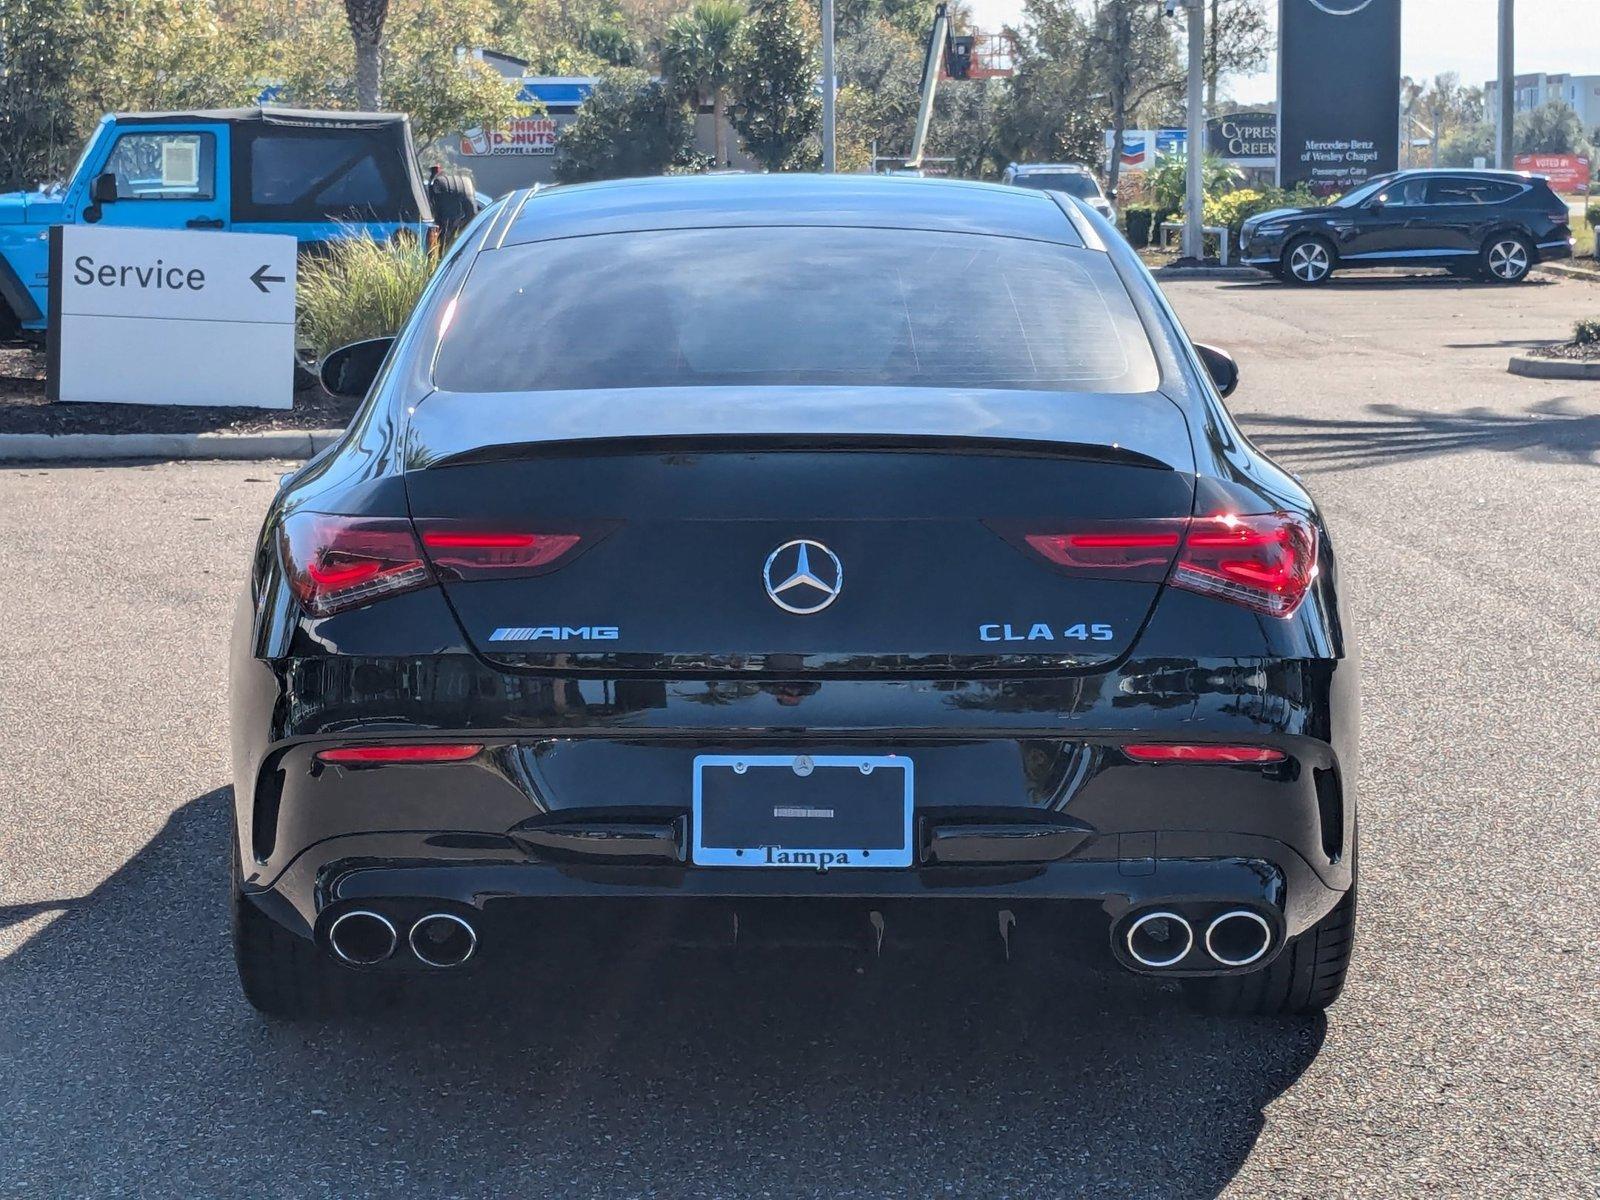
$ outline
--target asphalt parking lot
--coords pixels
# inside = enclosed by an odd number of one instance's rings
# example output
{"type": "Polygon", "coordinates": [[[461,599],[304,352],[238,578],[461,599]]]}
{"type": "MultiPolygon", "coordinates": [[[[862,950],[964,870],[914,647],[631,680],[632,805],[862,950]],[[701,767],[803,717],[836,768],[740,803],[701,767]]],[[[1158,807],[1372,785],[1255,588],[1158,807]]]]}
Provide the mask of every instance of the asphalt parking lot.
{"type": "Polygon", "coordinates": [[[1324,1021],[1220,1022],[1188,1013],[1172,993],[1130,978],[1037,961],[1009,969],[978,953],[928,970],[819,957],[700,962],[630,944],[597,947],[585,970],[522,977],[370,1024],[288,1027],[259,1019],[236,993],[226,931],[226,632],[249,546],[282,464],[173,464],[0,470],[0,1107],[0,1196],[642,1196],[1575,1197],[1600,1195],[1600,898],[1594,863],[1600,786],[1600,385],[1512,378],[1506,357],[1600,311],[1600,288],[1564,280],[1507,288],[1370,276],[1307,292],[1254,283],[1181,283],[1168,289],[1194,336],[1234,350],[1244,378],[1230,404],[1263,447],[1307,478],[1329,514],[1364,641],[1363,905],[1351,986],[1324,1021]]]}

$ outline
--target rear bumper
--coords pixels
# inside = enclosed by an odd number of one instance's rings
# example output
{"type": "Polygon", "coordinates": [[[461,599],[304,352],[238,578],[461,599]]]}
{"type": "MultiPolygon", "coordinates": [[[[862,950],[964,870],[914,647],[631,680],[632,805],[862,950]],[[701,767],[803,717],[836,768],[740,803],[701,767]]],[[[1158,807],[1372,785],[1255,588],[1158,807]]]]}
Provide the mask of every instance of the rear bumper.
{"type": "MultiPolygon", "coordinates": [[[[434,904],[476,920],[507,908],[602,907],[629,901],[687,909],[790,900],[878,911],[886,904],[947,913],[976,903],[992,917],[1023,904],[1089,920],[1124,961],[1117,938],[1130,914],[1152,905],[1177,905],[1197,923],[1224,904],[1247,906],[1274,926],[1273,952],[1328,912],[1352,885],[1358,692],[1355,658],[1318,656],[1322,628],[1305,618],[1272,629],[1294,656],[1197,658],[1181,649],[1195,623],[1173,596],[1173,626],[1147,628],[1138,655],[1103,673],[932,679],[623,678],[502,672],[462,652],[406,659],[352,654],[262,659],[236,644],[233,684],[235,797],[244,887],[263,911],[300,936],[322,938],[331,919],[354,906],[382,907],[399,926],[434,904]],[[915,762],[914,861],[910,869],[817,870],[697,866],[688,859],[695,755],[755,752],[904,754],[915,762]],[[485,750],[468,762],[350,769],[317,762],[317,750],[359,741],[481,742],[485,750]],[[1119,747],[1140,741],[1233,742],[1272,746],[1286,756],[1275,764],[1135,763],[1119,747]]],[[[1260,620],[1216,606],[1201,611],[1213,632],[1231,620],[1256,629],[1260,620]]]]}
{"type": "MultiPolygon", "coordinates": [[[[1215,917],[1242,909],[1260,916],[1270,929],[1268,951],[1251,968],[1267,967],[1287,942],[1330,912],[1341,896],[1288,847],[1261,838],[1154,833],[1095,842],[1082,858],[1022,866],[921,866],[908,870],[830,872],[573,864],[547,861],[509,845],[496,850],[447,835],[374,835],[337,839],[301,856],[275,888],[250,897],[272,919],[327,948],[329,930],[343,913],[381,912],[403,931],[425,914],[456,914],[496,947],[521,941],[534,950],[671,928],[673,942],[734,945],[787,937],[808,940],[824,930],[851,930],[865,950],[876,922],[881,953],[885,925],[892,933],[890,948],[957,940],[962,930],[984,930],[1009,940],[1009,924],[1031,943],[1060,949],[1098,944],[1128,970],[1171,977],[1221,974],[1228,969],[1207,955],[1200,934],[1215,917]],[[1180,912],[1197,933],[1191,953],[1179,964],[1152,969],[1129,954],[1128,931],[1141,913],[1180,912]],[[1167,857],[1099,857],[1119,845],[1135,851],[1156,847],[1167,857]],[[1238,853],[1214,857],[1224,846],[1238,853]]],[[[409,971],[420,966],[402,951],[380,969],[409,971]]]]}
{"type": "MultiPolygon", "coordinates": [[[[537,929],[559,902],[641,902],[739,913],[748,905],[784,899],[860,910],[985,906],[996,919],[1020,906],[1050,913],[1048,922],[1088,924],[1132,970],[1122,933],[1139,912],[1171,908],[1200,925],[1224,911],[1244,906],[1271,924],[1273,952],[1328,913],[1350,886],[1354,810],[1330,743],[1301,733],[1257,733],[1289,757],[1270,765],[1148,764],[1131,761],[1117,749],[1119,737],[908,736],[902,730],[876,735],[872,749],[908,755],[917,765],[912,867],[904,869],[818,869],[704,866],[692,862],[691,765],[696,753],[759,748],[822,755],[843,750],[844,743],[799,732],[752,738],[748,732],[486,739],[486,750],[470,763],[347,769],[315,761],[320,741],[293,744],[272,757],[273,793],[258,793],[249,824],[241,824],[246,888],[265,912],[299,935],[325,941],[329,924],[350,909],[383,912],[401,926],[428,911],[454,912],[479,925],[512,907],[529,910],[516,924],[537,929]]],[[[1211,967],[1198,952],[1175,973],[1204,974],[1211,967]]],[[[464,737],[431,732],[434,741],[464,737]]]]}

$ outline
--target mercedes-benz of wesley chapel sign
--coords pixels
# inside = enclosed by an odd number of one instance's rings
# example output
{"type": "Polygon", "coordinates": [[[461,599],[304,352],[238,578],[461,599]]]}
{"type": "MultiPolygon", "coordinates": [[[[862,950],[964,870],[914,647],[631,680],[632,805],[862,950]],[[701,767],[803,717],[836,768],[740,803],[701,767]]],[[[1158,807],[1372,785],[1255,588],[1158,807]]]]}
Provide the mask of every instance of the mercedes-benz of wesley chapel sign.
{"type": "Polygon", "coordinates": [[[1279,183],[1286,187],[1305,182],[1317,193],[1342,192],[1377,174],[1394,170],[1398,161],[1397,101],[1400,71],[1400,0],[1279,0],[1279,183]]]}
{"type": "Polygon", "coordinates": [[[94,225],[52,229],[48,383],[50,398],[65,401],[289,408],[292,404],[297,239],[290,236],[139,229],[94,225]]]}

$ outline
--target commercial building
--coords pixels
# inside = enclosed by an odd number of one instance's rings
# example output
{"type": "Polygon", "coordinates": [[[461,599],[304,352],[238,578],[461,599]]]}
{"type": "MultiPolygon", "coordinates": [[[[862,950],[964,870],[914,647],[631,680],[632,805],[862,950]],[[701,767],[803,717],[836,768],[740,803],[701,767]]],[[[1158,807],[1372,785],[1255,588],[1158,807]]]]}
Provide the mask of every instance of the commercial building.
{"type": "MultiPolygon", "coordinates": [[[[1600,74],[1586,75],[1533,73],[1516,75],[1514,86],[1514,108],[1516,112],[1532,111],[1553,100],[1562,102],[1574,109],[1585,128],[1591,130],[1600,124],[1600,74]]],[[[1491,80],[1485,84],[1485,110],[1491,117],[1499,111],[1499,82],[1491,80]]]]}

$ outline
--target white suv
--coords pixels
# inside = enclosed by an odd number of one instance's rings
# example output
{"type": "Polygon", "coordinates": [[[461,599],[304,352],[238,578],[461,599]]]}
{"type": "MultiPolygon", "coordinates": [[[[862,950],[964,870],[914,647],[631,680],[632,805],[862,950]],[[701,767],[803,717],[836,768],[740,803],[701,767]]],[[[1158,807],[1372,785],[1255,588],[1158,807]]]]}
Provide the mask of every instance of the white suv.
{"type": "Polygon", "coordinates": [[[1059,191],[1075,196],[1084,200],[1114,224],[1117,219],[1115,208],[1107,198],[1094,174],[1086,167],[1080,164],[1039,163],[1025,164],[1013,164],[1006,168],[1001,182],[1016,186],[1059,191]]]}

